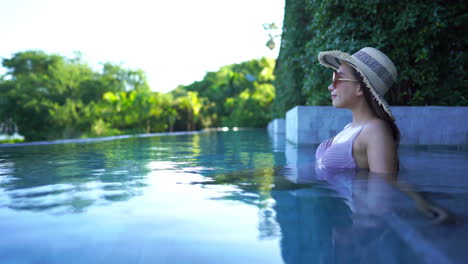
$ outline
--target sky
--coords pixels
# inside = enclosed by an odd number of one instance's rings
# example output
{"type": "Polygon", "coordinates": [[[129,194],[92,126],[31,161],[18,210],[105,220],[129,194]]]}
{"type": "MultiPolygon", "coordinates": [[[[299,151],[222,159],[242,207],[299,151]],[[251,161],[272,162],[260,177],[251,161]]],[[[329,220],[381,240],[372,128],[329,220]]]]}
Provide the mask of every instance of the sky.
{"type": "MultiPolygon", "coordinates": [[[[217,71],[220,67],[262,57],[277,58],[280,39],[276,39],[276,49],[271,50],[265,45],[269,38],[262,25],[273,22],[281,29],[284,11],[284,0],[129,0],[0,0],[0,9],[3,13],[0,17],[1,33],[0,58],[11,58],[14,53],[27,50],[41,50],[49,54],[57,54],[74,59],[77,51],[81,52],[82,61],[86,62],[96,70],[100,70],[102,63],[107,62],[116,63],[127,69],[141,69],[146,73],[151,90],[165,93],[181,85],[187,85],[202,79],[208,71],[217,71]]],[[[0,74],[4,74],[7,69],[0,67],[0,74]]]]}

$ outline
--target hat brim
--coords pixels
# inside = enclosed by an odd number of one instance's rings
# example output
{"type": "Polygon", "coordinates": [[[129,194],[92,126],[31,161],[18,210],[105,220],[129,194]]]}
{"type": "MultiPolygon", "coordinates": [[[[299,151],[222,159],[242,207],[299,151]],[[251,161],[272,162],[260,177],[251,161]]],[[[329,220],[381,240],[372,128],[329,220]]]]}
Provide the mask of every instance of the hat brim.
{"type": "Polygon", "coordinates": [[[320,52],[318,56],[319,63],[326,67],[330,68],[336,71],[340,66],[344,62],[348,64],[359,72],[359,73],[363,78],[364,82],[367,87],[371,92],[374,98],[383,108],[389,115],[394,121],[395,119],[388,103],[383,96],[375,89],[366,75],[359,66],[359,63],[354,57],[347,53],[336,50],[331,50],[333,51],[328,51],[320,52]]]}

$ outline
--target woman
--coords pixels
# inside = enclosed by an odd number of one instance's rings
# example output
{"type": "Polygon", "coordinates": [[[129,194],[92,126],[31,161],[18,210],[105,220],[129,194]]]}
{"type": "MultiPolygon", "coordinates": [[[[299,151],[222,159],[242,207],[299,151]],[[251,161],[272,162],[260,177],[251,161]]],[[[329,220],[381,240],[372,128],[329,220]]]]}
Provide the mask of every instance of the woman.
{"type": "Polygon", "coordinates": [[[399,169],[397,150],[400,137],[400,133],[388,104],[383,97],[397,79],[397,72],[393,63],[385,54],[374,48],[366,47],[351,55],[338,51],[328,51],[319,53],[318,59],[321,64],[334,70],[333,81],[328,88],[331,93],[334,108],[346,108],[352,110],[353,120],[337,136],[321,143],[316,152],[317,164],[319,168],[364,168],[376,173],[396,173],[399,169]]]}
{"type": "MultiPolygon", "coordinates": [[[[454,220],[447,211],[432,204],[426,200],[417,192],[412,189],[410,185],[397,181],[396,177],[399,169],[397,150],[400,138],[400,133],[388,104],[384,98],[384,94],[390,89],[397,79],[397,71],[392,61],[382,52],[374,48],[366,47],[352,55],[339,51],[328,51],[319,53],[318,59],[321,64],[334,70],[332,83],[328,86],[333,102],[333,106],[337,108],[346,108],[352,110],[353,120],[338,135],[321,143],[317,149],[316,156],[318,175],[322,175],[321,168],[357,168],[368,169],[367,178],[371,180],[383,180],[406,194],[415,201],[418,209],[437,224],[448,222],[454,220]]],[[[369,200],[375,201],[375,197],[369,200]]]]}

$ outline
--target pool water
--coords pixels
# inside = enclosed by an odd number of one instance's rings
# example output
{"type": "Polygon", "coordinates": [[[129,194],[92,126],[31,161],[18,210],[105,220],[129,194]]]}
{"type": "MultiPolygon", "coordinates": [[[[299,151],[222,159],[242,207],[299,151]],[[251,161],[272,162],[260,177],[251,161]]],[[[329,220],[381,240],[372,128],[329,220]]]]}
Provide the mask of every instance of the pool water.
{"type": "Polygon", "coordinates": [[[450,223],[435,225],[417,209],[414,200],[398,188],[384,180],[350,170],[319,172],[314,167],[315,146],[298,147],[285,141],[282,136],[269,136],[265,130],[223,131],[170,136],[138,137],[110,140],[72,141],[65,144],[46,144],[0,147],[0,263],[461,263],[468,258],[466,247],[468,210],[468,152],[461,147],[402,146],[399,150],[402,169],[399,178],[435,205],[444,209],[452,215],[450,223]]]}

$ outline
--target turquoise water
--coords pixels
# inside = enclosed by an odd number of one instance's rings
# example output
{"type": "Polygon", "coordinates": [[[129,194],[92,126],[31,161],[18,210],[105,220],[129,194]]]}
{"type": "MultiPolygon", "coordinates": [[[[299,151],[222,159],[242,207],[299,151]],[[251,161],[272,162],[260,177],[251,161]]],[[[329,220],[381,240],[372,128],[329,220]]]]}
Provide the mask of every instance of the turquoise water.
{"type": "Polygon", "coordinates": [[[232,132],[209,132],[185,135],[128,138],[102,141],[73,142],[64,144],[48,144],[0,148],[0,263],[326,263],[412,263],[459,263],[468,257],[464,245],[468,236],[467,220],[468,152],[459,148],[429,147],[400,147],[402,170],[399,178],[412,186],[429,200],[451,212],[455,219],[448,225],[435,225],[418,211],[413,200],[386,181],[349,171],[317,172],[313,165],[316,146],[300,147],[287,143],[280,137],[270,137],[263,129],[232,132]]]}

